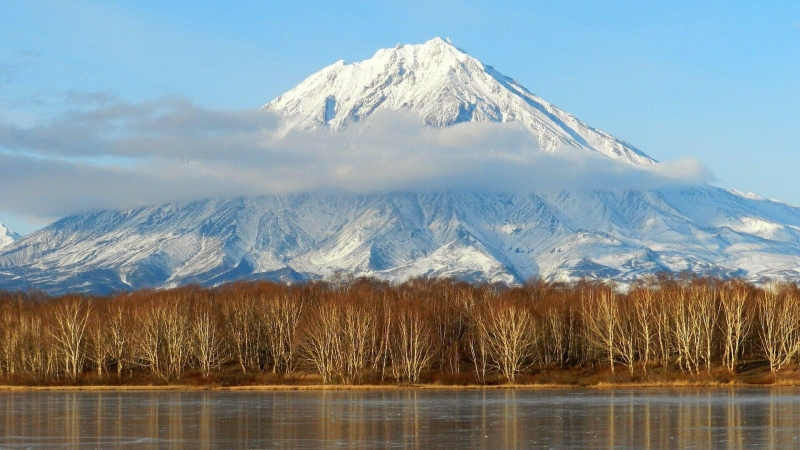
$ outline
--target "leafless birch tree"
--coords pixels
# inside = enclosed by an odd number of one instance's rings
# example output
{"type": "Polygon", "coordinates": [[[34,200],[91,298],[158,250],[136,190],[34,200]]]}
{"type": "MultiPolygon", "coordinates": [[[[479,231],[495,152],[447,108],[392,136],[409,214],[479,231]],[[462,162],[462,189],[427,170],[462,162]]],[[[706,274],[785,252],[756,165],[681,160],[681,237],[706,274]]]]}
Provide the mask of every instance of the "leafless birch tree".
{"type": "Polygon", "coordinates": [[[52,337],[57,345],[57,350],[60,357],[61,367],[68,378],[74,381],[81,375],[86,357],[86,328],[92,309],[91,303],[79,298],[73,298],[65,300],[56,307],[54,313],[54,325],[50,332],[52,337]]]}
{"type": "Polygon", "coordinates": [[[751,330],[754,316],[752,307],[748,304],[748,295],[745,286],[740,283],[736,283],[731,286],[723,286],[719,292],[722,320],[720,326],[724,341],[723,363],[731,373],[735,371],[744,342],[751,330]]]}
{"type": "Polygon", "coordinates": [[[759,298],[758,307],[758,313],[760,326],[759,337],[762,349],[770,365],[770,369],[773,373],[778,371],[788,363],[800,351],[800,305],[797,297],[784,286],[780,285],[774,285],[768,287],[759,298]]]}
{"type": "Polygon", "coordinates": [[[518,374],[532,363],[533,353],[539,338],[533,316],[527,307],[516,302],[502,301],[486,301],[473,317],[478,332],[482,335],[485,342],[487,355],[491,365],[498,370],[508,383],[514,383],[518,374]]]}
{"type": "Polygon", "coordinates": [[[391,357],[392,370],[396,380],[416,383],[419,379],[420,374],[427,366],[435,355],[434,337],[431,322],[420,305],[411,303],[406,303],[399,306],[394,313],[392,332],[390,336],[389,350],[391,357]]]}

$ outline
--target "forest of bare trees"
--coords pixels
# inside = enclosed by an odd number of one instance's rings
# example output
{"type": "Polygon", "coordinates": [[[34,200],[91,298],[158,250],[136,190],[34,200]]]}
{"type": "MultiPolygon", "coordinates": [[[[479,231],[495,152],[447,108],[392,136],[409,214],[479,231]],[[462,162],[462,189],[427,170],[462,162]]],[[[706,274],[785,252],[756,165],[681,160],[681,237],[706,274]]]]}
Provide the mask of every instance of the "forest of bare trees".
{"type": "Polygon", "coordinates": [[[0,293],[0,384],[140,384],[193,382],[225,384],[264,382],[338,383],[342,384],[439,382],[446,380],[475,384],[524,382],[539,373],[577,370],[624,374],[644,379],[654,372],[666,372],[689,378],[724,373],[734,375],[750,367],[761,367],[765,373],[781,373],[797,366],[800,355],[800,290],[797,285],[776,283],[757,286],[735,280],[655,277],[621,290],[605,284],[589,283],[564,284],[533,282],[517,287],[466,284],[451,281],[414,280],[397,286],[363,278],[344,283],[315,282],[294,286],[260,282],[231,284],[215,288],[188,287],[165,291],[141,291],[102,297],[71,295],[54,298],[38,293],[0,293]]]}

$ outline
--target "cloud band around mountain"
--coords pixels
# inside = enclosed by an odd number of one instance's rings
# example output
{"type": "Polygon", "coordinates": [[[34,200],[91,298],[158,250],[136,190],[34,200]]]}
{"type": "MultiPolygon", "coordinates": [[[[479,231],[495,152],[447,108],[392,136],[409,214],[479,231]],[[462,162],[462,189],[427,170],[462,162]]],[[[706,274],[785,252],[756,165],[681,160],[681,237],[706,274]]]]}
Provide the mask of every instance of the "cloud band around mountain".
{"type": "Polygon", "coordinates": [[[540,151],[531,133],[518,123],[465,123],[441,129],[425,127],[416,118],[395,112],[380,112],[335,134],[325,129],[281,133],[281,118],[263,110],[219,110],[204,108],[180,98],[138,103],[107,101],[89,106],[79,105],[52,120],[27,126],[6,122],[0,123],[0,186],[6,200],[5,209],[21,215],[50,219],[95,209],[120,208],[215,197],[284,194],[302,192],[376,193],[397,191],[467,190],[524,193],[552,190],[628,190],[651,189],[699,183],[712,179],[709,171],[694,159],[636,167],[566,146],[554,152],[540,151]]]}

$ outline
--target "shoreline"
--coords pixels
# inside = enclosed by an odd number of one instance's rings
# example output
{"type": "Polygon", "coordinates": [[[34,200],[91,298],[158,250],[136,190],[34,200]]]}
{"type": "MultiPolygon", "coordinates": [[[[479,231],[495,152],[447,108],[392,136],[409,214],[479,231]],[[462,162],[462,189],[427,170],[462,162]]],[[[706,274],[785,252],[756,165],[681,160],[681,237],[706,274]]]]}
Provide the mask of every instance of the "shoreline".
{"type": "Polygon", "coordinates": [[[603,382],[591,385],[557,384],[512,384],[490,385],[451,385],[429,384],[401,385],[268,385],[233,386],[163,385],[97,385],[75,386],[34,386],[0,385],[0,392],[42,392],[53,391],[76,392],[170,392],[215,391],[222,392],[273,391],[361,391],[438,390],[442,391],[465,390],[563,390],[567,389],[584,390],[628,389],[648,389],[669,388],[673,389],[690,388],[694,389],[699,388],[783,388],[800,387],[800,382],[782,380],[775,383],[711,382],[705,381],[689,382],[685,381],[640,383],[609,383],[603,382]]]}

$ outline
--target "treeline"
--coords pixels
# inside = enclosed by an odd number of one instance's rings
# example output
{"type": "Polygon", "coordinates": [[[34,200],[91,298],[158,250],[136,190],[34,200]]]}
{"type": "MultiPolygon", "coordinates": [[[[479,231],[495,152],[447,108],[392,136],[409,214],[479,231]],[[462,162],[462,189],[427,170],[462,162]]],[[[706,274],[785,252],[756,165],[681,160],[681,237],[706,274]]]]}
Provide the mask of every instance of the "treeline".
{"type": "Polygon", "coordinates": [[[0,381],[11,384],[150,381],[175,382],[191,376],[216,381],[233,375],[276,374],[274,379],[304,379],[312,382],[354,384],[369,382],[419,383],[447,375],[477,383],[512,382],[544,370],[586,368],[644,374],[655,369],[669,370],[694,376],[714,371],[736,373],[744,361],[761,363],[774,373],[794,364],[800,350],[800,292],[794,284],[775,284],[759,287],[736,280],[653,278],[618,293],[611,285],[587,283],[565,284],[534,282],[518,287],[467,284],[448,281],[415,280],[399,285],[360,279],[345,283],[312,283],[296,286],[267,283],[237,283],[217,288],[188,287],[166,291],[143,291],[106,297],[70,295],[52,299],[40,294],[0,293],[0,381]]]}

